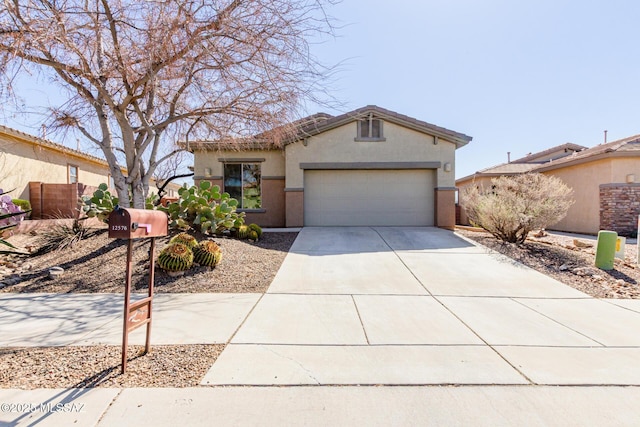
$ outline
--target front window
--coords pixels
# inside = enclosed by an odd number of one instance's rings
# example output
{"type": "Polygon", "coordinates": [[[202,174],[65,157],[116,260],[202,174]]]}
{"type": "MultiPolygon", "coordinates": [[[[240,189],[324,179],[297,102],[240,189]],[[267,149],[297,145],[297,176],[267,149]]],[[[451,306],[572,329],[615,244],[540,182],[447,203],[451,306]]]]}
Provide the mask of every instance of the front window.
{"type": "Polygon", "coordinates": [[[68,165],[68,183],[78,183],[78,167],[73,165],[68,165]]]}
{"type": "Polygon", "coordinates": [[[258,163],[225,163],[224,168],[224,190],[233,198],[238,200],[240,209],[261,209],[261,165],[258,163]]]}

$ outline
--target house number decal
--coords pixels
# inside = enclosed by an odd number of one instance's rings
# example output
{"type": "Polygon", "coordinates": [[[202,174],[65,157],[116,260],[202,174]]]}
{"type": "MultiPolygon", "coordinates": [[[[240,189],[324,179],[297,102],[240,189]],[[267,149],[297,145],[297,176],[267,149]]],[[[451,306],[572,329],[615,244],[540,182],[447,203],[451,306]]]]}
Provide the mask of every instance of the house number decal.
{"type": "Polygon", "coordinates": [[[113,230],[111,231],[126,231],[128,230],[128,226],[126,225],[113,225],[111,229],[113,230]]]}

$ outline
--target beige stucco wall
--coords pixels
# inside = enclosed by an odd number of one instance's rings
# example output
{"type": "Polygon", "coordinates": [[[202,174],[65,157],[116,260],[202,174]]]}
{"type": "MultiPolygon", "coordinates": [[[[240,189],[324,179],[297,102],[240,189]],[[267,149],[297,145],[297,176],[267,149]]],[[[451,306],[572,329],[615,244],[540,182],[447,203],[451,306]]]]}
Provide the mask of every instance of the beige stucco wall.
{"type": "Polygon", "coordinates": [[[627,175],[635,175],[635,183],[640,183],[640,155],[634,157],[620,157],[611,159],[611,183],[626,183],[627,175]]]}
{"type": "Polygon", "coordinates": [[[560,222],[549,228],[572,232],[595,234],[600,230],[600,205],[599,192],[601,184],[620,183],[625,183],[627,175],[632,174],[636,175],[636,183],[640,178],[640,161],[638,157],[632,158],[626,157],[613,157],[613,158],[598,160],[544,172],[545,174],[558,177],[573,189],[575,202],[569,210],[567,216],[560,222]]]}
{"type": "Polygon", "coordinates": [[[440,139],[437,145],[433,143],[434,137],[387,122],[383,122],[383,133],[386,141],[354,141],[357,134],[357,122],[350,123],[309,138],[306,146],[300,141],[286,147],[286,188],[304,188],[304,172],[300,167],[300,163],[327,162],[433,162],[450,163],[452,169],[446,173],[443,166],[437,169],[436,187],[455,187],[455,144],[440,139]]]}
{"type": "Polygon", "coordinates": [[[7,190],[16,189],[9,195],[15,198],[29,199],[28,181],[36,181],[50,183],[68,183],[68,164],[78,166],[78,181],[86,185],[94,186],[108,182],[109,171],[107,166],[91,160],[25,141],[11,135],[0,133],[0,188],[7,190]]]}
{"type": "Polygon", "coordinates": [[[262,164],[262,168],[261,173],[263,177],[284,177],[285,173],[285,160],[284,153],[279,150],[260,150],[238,151],[204,151],[200,150],[194,152],[194,179],[206,179],[206,169],[210,167],[211,171],[210,177],[218,178],[223,176],[223,162],[218,160],[222,158],[241,159],[266,159],[262,164]]]}
{"type": "Polygon", "coordinates": [[[545,175],[554,176],[560,179],[573,190],[573,197],[575,202],[570,208],[566,217],[562,220],[549,228],[570,232],[596,234],[599,228],[599,184],[611,182],[611,159],[601,160],[544,172],[545,175]]]}

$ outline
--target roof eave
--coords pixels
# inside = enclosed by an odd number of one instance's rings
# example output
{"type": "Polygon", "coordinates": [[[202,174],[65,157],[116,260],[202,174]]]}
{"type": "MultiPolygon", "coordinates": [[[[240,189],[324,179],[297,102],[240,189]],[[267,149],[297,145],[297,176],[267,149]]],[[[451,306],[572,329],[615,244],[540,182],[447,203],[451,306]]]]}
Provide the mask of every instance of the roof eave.
{"type": "Polygon", "coordinates": [[[544,172],[561,168],[578,165],[595,161],[612,158],[635,157],[640,157],[640,151],[605,151],[605,152],[593,155],[555,163],[554,162],[548,163],[532,169],[532,172],[544,172]]]}
{"type": "Polygon", "coordinates": [[[443,128],[386,110],[376,106],[367,106],[323,121],[317,124],[314,124],[302,129],[298,135],[291,140],[286,142],[285,145],[290,144],[321,133],[350,123],[360,119],[370,113],[375,113],[376,116],[386,121],[400,125],[418,132],[435,136],[441,139],[455,144],[457,149],[469,143],[473,139],[470,136],[443,128]]]}

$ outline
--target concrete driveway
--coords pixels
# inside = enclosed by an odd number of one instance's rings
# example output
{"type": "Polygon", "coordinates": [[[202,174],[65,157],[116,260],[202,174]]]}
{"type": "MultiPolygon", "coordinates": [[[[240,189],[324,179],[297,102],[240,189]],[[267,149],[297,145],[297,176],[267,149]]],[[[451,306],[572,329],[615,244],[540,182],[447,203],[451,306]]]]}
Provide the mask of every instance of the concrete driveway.
{"type": "Polygon", "coordinates": [[[404,385],[433,384],[488,385],[640,385],[640,301],[597,300],[497,254],[492,254],[448,231],[432,228],[356,227],[352,228],[303,228],[267,293],[260,300],[201,383],[205,385],[344,385],[377,384],[404,385]]]}

